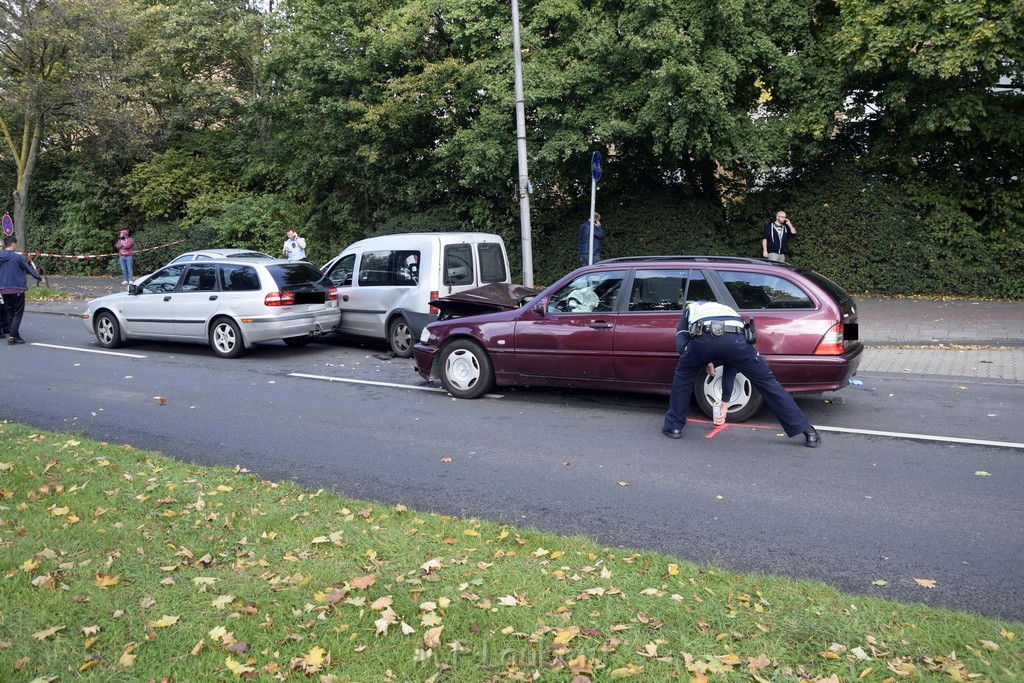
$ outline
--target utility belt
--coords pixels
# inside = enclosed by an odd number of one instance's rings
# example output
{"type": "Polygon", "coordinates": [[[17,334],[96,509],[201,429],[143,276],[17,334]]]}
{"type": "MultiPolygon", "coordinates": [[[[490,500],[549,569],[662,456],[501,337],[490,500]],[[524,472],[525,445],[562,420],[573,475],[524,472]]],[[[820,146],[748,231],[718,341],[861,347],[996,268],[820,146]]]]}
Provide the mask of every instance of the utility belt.
{"type": "Polygon", "coordinates": [[[756,342],[756,334],[752,319],[749,323],[742,323],[734,321],[710,320],[712,321],[698,321],[690,324],[688,331],[692,337],[697,337],[709,332],[713,337],[720,337],[725,333],[743,335],[748,343],[752,344],[756,342]]]}

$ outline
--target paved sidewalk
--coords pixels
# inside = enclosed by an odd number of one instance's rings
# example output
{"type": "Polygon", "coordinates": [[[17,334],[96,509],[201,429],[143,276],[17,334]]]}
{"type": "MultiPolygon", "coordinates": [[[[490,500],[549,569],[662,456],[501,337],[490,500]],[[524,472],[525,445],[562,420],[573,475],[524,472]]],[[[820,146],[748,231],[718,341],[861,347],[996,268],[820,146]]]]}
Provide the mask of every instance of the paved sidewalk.
{"type": "MultiPolygon", "coordinates": [[[[874,373],[916,376],[939,376],[1024,382],[1024,301],[1002,302],[966,300],[854,298],[858,301],[859,335],[866,347],[858,375],[868,376],[874,373]]],[[[88,299],[122,290],[122,286],[114,278],[50,276],[51,288],[71,292],[77,298],[66,301],[28,303],[26,309],[31,312],[80,316],[88,299]]]]}

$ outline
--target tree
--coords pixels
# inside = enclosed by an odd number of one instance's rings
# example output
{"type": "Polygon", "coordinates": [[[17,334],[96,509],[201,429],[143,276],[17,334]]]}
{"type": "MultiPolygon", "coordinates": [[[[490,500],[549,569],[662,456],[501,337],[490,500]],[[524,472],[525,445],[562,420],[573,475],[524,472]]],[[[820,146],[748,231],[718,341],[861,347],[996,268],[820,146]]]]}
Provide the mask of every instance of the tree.
{"type": "Polygon", "coordinates": [[[113,62],[122,36],[117,20],[116,0],[0,0],[0,130],[16,168],[16,176],[12,198],[14,219],[19,243],[27,250],[28,236],[26,209],[30,198],[32,181],[39,155],[55,146],[73,144],[94,133],[108,113],[117,109],[115,103],[119,90],[113,62]]]}

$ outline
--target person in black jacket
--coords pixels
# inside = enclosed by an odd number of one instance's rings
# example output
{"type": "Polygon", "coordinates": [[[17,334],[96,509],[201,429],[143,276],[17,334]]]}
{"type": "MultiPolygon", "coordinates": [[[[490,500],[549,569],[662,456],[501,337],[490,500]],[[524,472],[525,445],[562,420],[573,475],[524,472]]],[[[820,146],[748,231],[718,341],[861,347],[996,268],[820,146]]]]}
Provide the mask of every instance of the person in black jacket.
{"type": "Polygon", "coordinates": [[[8,344],[20,344],[25,343],[19,333],[25,302],[25,274],[32,275],[38,282],[43,279],[25,261],[21,254],[16,252],[17,240],[14,236],[6,236],[3,241],[4,250],[0,254],[0,293],[3,297],[5,310],[8,339],[8,344]]]}

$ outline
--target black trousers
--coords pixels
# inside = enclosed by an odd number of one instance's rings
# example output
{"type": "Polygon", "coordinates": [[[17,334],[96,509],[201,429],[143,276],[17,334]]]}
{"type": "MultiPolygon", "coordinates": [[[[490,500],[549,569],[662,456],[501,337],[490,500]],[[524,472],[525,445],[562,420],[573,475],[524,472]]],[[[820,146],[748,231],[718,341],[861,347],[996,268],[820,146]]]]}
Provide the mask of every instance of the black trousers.
{"type": "Polygon", "coordinates": [[[8,335],[12,337],[19,337],[19,330],[24,311],[25,303],[25,295],[23,291],[20,293],[7,293],[3,294],[5,311],[7,320],[8,335]]]}
{"type": "Polygon", "coordinates": [[[664,420],[664,429],[682,429],[685,424],[694,384],[699,371],[710,362],[720,362],[746,376],[758,390],[770,410],[775,414],[787,435],[792,437],[810,428],[808,420],[790,395],[785,391],[774,377],[764,359],[752,345],[747,344],[742,335],[730,333],[717,337],[707,333],[692,338],[680,357],[674,376],[670,399],[670,408],[664,420]]]}

